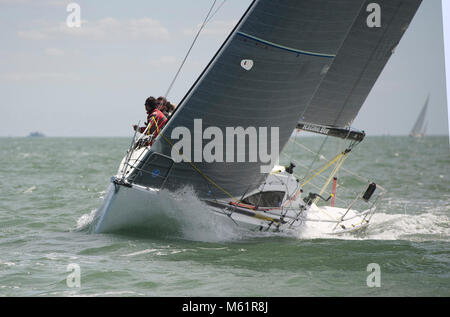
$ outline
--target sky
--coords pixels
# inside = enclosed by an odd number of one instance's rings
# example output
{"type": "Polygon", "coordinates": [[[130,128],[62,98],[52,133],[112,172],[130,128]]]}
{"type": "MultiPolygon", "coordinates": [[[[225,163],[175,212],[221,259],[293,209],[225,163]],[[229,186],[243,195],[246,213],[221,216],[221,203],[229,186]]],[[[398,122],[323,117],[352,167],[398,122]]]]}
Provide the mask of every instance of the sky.
{"type": "MultiPolygon", "coordinates": [[[[158,96],[165,94],[195,35],[198,28],[212,4],[211,0],[184,1],[180,0],[138,0],[130,1],[108,0],[75,0],[81,9],[81,28],[67,27],[67,5],[72,1],[56,0],[0,0],[0,37],[2,44],[0,51],[0,136],[25,136],[34,131],[39,131],[48,136],[132,136],[131,126],[146,119],[143,103],[149,95],[158,96]]],[[[449,135],[446,94],[441,0],[424,0],[409,28],[370,94],[353,124],[355,128],[365,130],[368,135],[408,135],[422,107],[427,95],[431,95],[427,120],[428,124],[427,134],[449,135]]],[[[173,103],[178,103],[210,60],[249,5],[251,0],[227,0],[201,34],[168,98],[173,103]]]]}
{"type": "MultiPolygon", "coordinates": [[[[450,1],[443,1],[442,4],[443,19],[444,29],[444,35],[445,41],[444,39],[445,53],[446,75],[446,83],[447,87],[446,92],[447,92],[448,110],[449,134],[450,134],[450,101],[449,103],[450,97],[450,1]]],[[[450,138],[449,141],[450,143],[450,138]]]]}

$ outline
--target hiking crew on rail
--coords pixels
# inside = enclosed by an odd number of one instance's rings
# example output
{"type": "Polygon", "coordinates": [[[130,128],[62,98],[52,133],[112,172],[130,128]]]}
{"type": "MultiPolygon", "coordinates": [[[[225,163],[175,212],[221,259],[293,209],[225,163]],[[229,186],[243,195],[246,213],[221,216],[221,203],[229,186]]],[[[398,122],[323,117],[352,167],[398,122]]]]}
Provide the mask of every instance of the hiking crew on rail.
{"type": "Polygon", "coordinates": [[[162,96],[157,99],[153,97],[148,97],[145,102],[145,108],[147,112],[147,121],[144,127],[139,127],[136,125],[133,126],[134,130],[138,130],[141,134],[142,133],[146,132],[147,135],[154,135],[150,144],[151,146],[154,141],[161,131],[168,120],[168,116],[172,114],[168,111],[175,107],[169,103],[162,96]],[[166,112],[166,115],[162,112],[166,112]]]}

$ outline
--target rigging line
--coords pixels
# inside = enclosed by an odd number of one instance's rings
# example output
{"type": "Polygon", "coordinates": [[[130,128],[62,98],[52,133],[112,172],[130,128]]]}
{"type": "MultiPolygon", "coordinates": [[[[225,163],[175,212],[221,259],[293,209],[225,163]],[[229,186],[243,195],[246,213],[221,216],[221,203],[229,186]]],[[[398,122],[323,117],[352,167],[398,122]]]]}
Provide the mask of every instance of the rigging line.
{"type": "Polygon", "coordinates": [[[211,21],[212,19],[216,14],[222,7],[226,2],[228,0],[223,0],[223,1],[218,7],[216,10],[206,22],[205,25],[209,23],[210,19],[211,21]]]}
{"type": "MultiPolygon", "coordinates": [[[[360,8],[354,18],[341,43],[336,52],[335,57],[334,57],[329,65],[329,70],[333,64],[336,58],[336,57],[343,46],[347,37],[355,24],[360,13],[362,11],[366,1],[362,1],[361,4],[360,8]]],[[[322,84],[322,83],[327,76],[326,75],[328,74],[324,74],[324,75],[320,81],[311,97],[305,108],[301,114],[300,118],[303,120],[303,117],[306,112],[310,106],[313,99],[322,84]]]]}
{"type": "MultiPolygon", "coordinates": [[[[362,1],[360,8],[354,18],[350,26],[347,31],[345,36],[342,41],[336,53],[336,56],[337,56],[339,52],[343,46],[348,36],[356,22],[358,18],[360,13],[363,9],[365,2],[366,1],[362,1]]],[[[307,105],[303,111],[300,117],[301,117],[303,121],[303,117],[306,112],[306,110],[310,107],[312,100],[313,102],[314,97],[322,84],[324,80],[327,76],[325,74],[320,81],[310,99],[307,105]]],[[[306,178],[309,173],[309,170],[310,170],[317,159],[317,155],[311,164],[309,169],[307,172],[302,179],[302,181],[306,178]]],[[[328,135],[327,135],[321,146],[319,150],[319,154],[321,152],[326,141],[328,137],[328,135]]],[[[331,62],[329,66],[330,69],[332,65],[333,65],[336,58],[336,57],[334,57],[331,62]]]]}
{"type": "MultiPolygon", "coordinates": [[[[322,195],[335,175],[336,175],[343,163],[347,157],[348,152],[340,158],[335,165],[334,169],[333,170],[330,174],[327,180],[320,190],[319,195],[322,195]]],[[[317,197],[314,202],[316,205],[318,201],[320,199],[317,197]]],[[[330,196],[333,197],[336,195],[332,193],[330,196]]]]}
{"type": "MultiPolygon", "coordinates": [[[[218,11],[217,9],[211,17],[211,13],[214,8],[217,1],[218,0],[214,0],[212,5],[209,10],[203,22],[194,39],[183,60],[166,92],[164,96],[165,100],[166,99],[179,75],[185,63],[199,36],[201,32],[209,21],[218,11]]],[[[148,125],[147,128],[142,134],[138,140],[139,141],[146,133],[148,129],[148,125]]]]}
{"type": "MultiPolygon", "coordinates": [[[[338,189],[339,187],[342,191],[343,190],[348,193],[349,195],[351,190],[345,186],[341,184],[338,183],[337,186],[338,189]]],[[[340,167],[340,169],[345,170],[349,173],[352,174],[357,177],[361,178],[362,181],[371,183],[362,177],[356,174],[349,171],[342,167],[340,167]]],[[[309,168],[307,166],[299,162],[300,161],[293,160],[294,163],[298,164],[298,166],[303,168],[305,169],[309,168]]],[[[329,179],[321,174],[320,174],[316,176],[324,180],[326,180],[329,179]]],[[[321,190],[321,187],[319,187],[311,182],[308,184],[311,185],[317,189],[321,190]]],[[[345,203],[345,201],[340,199],[337,197],[334,198],[345,203]]],[[[287,157],[288,157],[288,155],[284,153],[281,154],[287,157]]],[[[330,193],[326,191],[324,192],[330,195],[330,193]]],[[[327,161],[329,161],[328,158],[327,161]]],[[[377,186],[379,186],[378,183],[377,186]]]]}
{"type": "Polygon", "coordinates": [[[262,197],[262,192],[263,194],[265,186],[267,183],[267,177],[263,184],[262,188],[259,192],[260,195],[259,196],[258,203],[256,204],[255,205],[257,209],[260,205],[262,197]]]}
{"type": "MultiPolygon", "coordinates": [[[[356,173],[343,167],[341,169],[349,174],[354,176],[358,178],[362,181],[367,182],[371,182],[371,181],[356,173]]],[[[304,144],[299,143],[294,140],[294,143],[305,149],[307,151],[311,152],[312,154],[319,155],[319,153],[317,153],[303,145],[304,144]]],[[[323,157],[327,160],[328,160],[325,156],[323,157]]],[[[307,166],[303,165],[301,166],[305,167],[307,166]]]]}
{"type": "MultiPolygon", "coordinates": [[[[302,144],[297,142],[296,137],[292,143],[297,145],[301,147],[307,151],[315,155],[319,155],[319,153],[315,152],[302,144]]],[[[326,159],[326,158],[324,155],[323,157],[326,159]]]]}
{"type": "MultiPolygon", "coordinates": [[[[337,159],[339,157],[343,154],[343,152],[338,154],[332,159],[327,161],[325,165],[325,166],[329,166],[329,164],[333,164],[337,159]]],[[[315,173],[317,174],[313,177],[311,178],[315,178],[317,176],[321,176],[321,173],[317,173],[315,172],[319,170],[323,167],[321,166],[319,166],[313,170],[312,171],[311,173],[315,173]]],[[[305,179],[303,178],[300,180],[302,181],[305,179]]],[[[305,165],[302,165],[302,167],[305,167],[305,165]]]]}
{"type": "Polygon", "coordinates": [[[192,92],[203,78],[206,73],[215,62],[219,55],[230,41],[238,28],[247,17],[249,13],[253,8],[255,4],[258,0],[253,0],[252,2],[238,22],[230,33],[226,39],[222,44],[219,49],[212,58],[202,72],[188,90],[184,96],[179,103],[178,106],[172,114],[173,118],[177,112],[184,106],[186,100],[191,96],[192,92]]]}
{"type": "MultiPolygon", "coordinates": [[[[145,129],[135,142],[136,143],[142,140],[147,134],[150,138],[151,136],[151,141],[154,141],[154,132],[152,136],[150,133],[151,129],[153,126],[153,121],[152,123],[148,122],[147,125],[146,129],[145,129]]],[[[136,161],[140,160],[143,154],[147,155],[148,151],[142,151],[139,155],[136,161]]],[[[158,129],[158,134],[159,132],[159,128],[154,117],[152,117],[158,129]]],[[[133,153],[134,151],[136,149],[133,149],[133,153]]],[[[133,146],[134,148],[134,145],[133,146]]]]}
{"type": "MultiPolygon", "coordinates": [[[[308,167],[305,165],[296,160],[290,160],[294,163],[298,165],[296,166],[303,168],[303,169],[307,169],[308,167]]],[[[319,175],[317,176],[326,180],[328,178],[322,175],[319,175]]],[[[290,158],[286,155],[288,154],[282,153],[282,155],[287,156],[285,157],[290,158]]],[[[298,176],[296,173],[295,175],[298,177],[298,176]]],[[[340,184],[339,186],[341,186],[340,184]]]]}
{"type": "MultiPolygon", "coordinates": [[[[354,196],[354,193],[348,188],[340,184],[337,184],[338,188],[342,191],[343,189],[344,194],[350,195],[354,196]]],[[[322,188],[316,185],[312,182],[310,182],[307,184],[317,189],[321,190],[322,188]]],[[[336,197],[334,198],[342,203],[346,203],[347,202],[343,200],[338,197],[334,196],[336,197]]],[[[325,180],[327,180],[328,179],[324,176],[320,174],[317,176],[325,180]]],[[[324,193],[328,194],[326,195],[331,195],[331,193],[325,190],[324,193]]],[[[306,166],[301,164],[298,165],[305,168],[306,168],[306,166]]],[[[296,193],[294,196],[297,195],[296,193]]]]}
{"type": "MultiPolygon", "coordinates": [[[[133,152],[133,148],[135,141],[136,136],[138,128],[136,129],[134,133],[133,138],[128,151],[127,154],[125,162],[128,163],[130,162],[131,156],[133,152]]],[[[125,178],[127,167],[126,163],[123,169],[122,167],[122,174],[123,172],[122,179],[123,181],[125,178]]],[[[138,121],[138,123],[137,127],[140,125],[140,121],[138,121]]]]}
{"type": "MultiPolygon", "coordinates": [[[[201,171],[196,165],[189,160],[186,160],[186,159],[182,153],[175,148],[178,152],[179,155],[182,156],[185,161],[186,162],[198,172],[202,177],[213,185],[228,196],[233,200],[235,200],[235,199],[229,192],[224,189],[201,171]]],[[[171,147],[175,147],[174,146],[162,133],[161,136],[171,147]]]]}
{"type": "Polygon", "coordinates": [[[390,29],[392,21],[394,20],[397,15],[398,12],[403,3],[404,2],[400,2],[397,6],[393,15],[382,34],[378,41],[377,46],[376,44],[376,49],[372,51],[368,60],[367,60],[363,69],[359,75],[357,80],[354,84],[349,94],[348,94],[346,99],[342,105],[339,113],[336,119],[335,120],[333,125],[335,125],[338,120],[341,116],[345,107],[348,103],[351,96],[355,90],[358,84],[361,82],[363,75],[367,70],[367,68],[372,59],[376,52],[376,51],[380,46],[381,42],[385,35],[388,30],[390,29]]]}
{"type": "MultiPolygon", "coordinates": [[[[212,15],[211,14],[212,11],[216,4],[217,0],[214,0],[214,1],[209,11],[195,37],[179,68],[172,81],[169,87],[164,96],[165,100],[166,99],[179,75],[188,57],[200,34],[203,29],[207,24],[216,14],[224,4],[226,0],[223,1],[212,15]]],[[[143,132],[143,133],[138,140],[138,141],[144,136],[146,131],[143,132]]]]}
{"type": "MultiPolygon", "coordinates": [[[[295,133],[293,142],[291,142],[291,148],[289,160],[290,159],[292,163],[293,160],[293,155],[295,148],[294,149],[295,143],[295,142],[297,139],[299,133],[295,129],[295,133]]],[[[290,142],[292,138],[290,138],[289,142],[290,142]]]]}
{"type": "MultiPolygon", "coordinates": [[[[322,188],[316,185],[311,182],[310,181],[309,185],[319,190],[323,189],[322,188]]],[[[339,201],[340,203],[345,204],[348,202],[335,196],[335,200],[339,201]]],[[[325,190],[324,193],[328,195],[329,197],[331,194],[330,192],[325,190]]]]}
{"type": "MultiPolygon", "coordinates": [[[[350,189],[340,184],[337,184],[339,188],[340,188],[346,191],[346,194],[352,194],[353,196],[353,193],[349,193],[350,189]]],[[[322,188],[316,185],[312,182],[312,181],[307,184],[317,189],[321,190],[322,188]]],[[[300,163],[301,162],[295,161],[294,162],[294,163],[298,163],[300,167],[306,168],[307,166],[300,163]]],[[[320,174],[316,176],[319,177],[325,180],[327,180],[327,177],[326,177],[321,174],[320,174]]],[[[347,202],[337,197],[334,198],[342,203],[346,203],[347,202]]],[[[332,193],[325,191],[323,192],[329,195],[332,193]]],[[[296,193],[292,196],[296,196],[299,194],[297,193],[296,193]]],[[[286,154],[282,153],[283,155],[287,156],[286,154]]],[[[296,190],[296,192],[298,192],[298,188],[296,190]]]]}
{"type": "Polygon", "coordinates": [[[316,156],[314,158],[309,167],[304,175],[301,180],[304,181],[305,179],[309,174],[313,166],[317,160],[317,159],[325,144],[328,138],[328,134],[324,139],[318,151],[316,156]]]}
{"type": "Polygon", "coordinates": [[[209,20],[212,11],[216,4],[217,0],[214,0],[212,5],[208,12],[208,13],[203,22],[194,39],[184,58],[169,87],[165,94],[166,99],[168,95],[179,75],[179,74],[185,63],[201,32],[206,25],[209,20]]]}
{"type": "Polygon", "coordinates": [[[246,190],[242,195],[239,201],[242,201],[250,188],[252,184],[250,183],[246,190]]]}
{"type": "Polygon", "coordinates": [[[329,162],[317,172],[300,186],[303,187],[313,179],[317,176],[321,174],[322,172],[326,170],[343,156],[346,155],[347,155],[348,152],[342,152],[329,162]]]}

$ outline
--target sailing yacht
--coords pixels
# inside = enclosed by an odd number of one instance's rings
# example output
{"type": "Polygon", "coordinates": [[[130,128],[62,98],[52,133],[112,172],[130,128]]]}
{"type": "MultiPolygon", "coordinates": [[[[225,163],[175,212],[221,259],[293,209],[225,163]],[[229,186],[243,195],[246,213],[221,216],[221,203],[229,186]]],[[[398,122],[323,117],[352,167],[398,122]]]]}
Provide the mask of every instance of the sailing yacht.
{"type": "MultiPolygon", "coordinates": [[[[170,194],[184,188],[190,188],[208,211],[237,226],[256,231],[281,231],[298,230],[305,222],[321,223],[327,232],[336,234],[362,230],[368,226],[375,210],[380,186],[369,180],[353,199],[339,207],[329,202],[335,198],[335,193],[326,193],[331,182],[336,188],[336,176],[344,161],[364,138],[366,134],[350,126],[420,5],[421,0],[378,0],[375,7],[373,1],[355,0],[342,1],[316,0],[254,0],[226,40],[181,101],[175,112],[156,138],[150,142],[146,133],[134,137],[131,145],[109,187],[97,214],[94,226],[94,232],[109,232],[143,224],[162,212],[161,198],[170,199],[170,194]],[[319,168],[311,169],[302,178],[296,175],[297,164],[293,162],[285,166],[276,165],[276,160],[270,160],[268,148],[277,156],[282,152],[296,129],[347,141],[347,146],[319,168]],[[222,150],[215,141],[221,136],[225,136],[230,129],[236,133],[231,139],[226,139],[222,150]],[[180,132],[191,132],[193,139],[180,145],[180,132]],[[324,183],[316,190],[306,188],[320,176],[324,183]],[[207,148],[214,159],[201,159],[207,148]],[[365,208],[356,210],[356,201],[363,201],[365,208]],[[203,130],[197,131],[199,121],[203,130]],[[278,145],[271,147],[274,139],[278,145]]],[[[319,161],[322,154],[316,153],[319,161]]]]}
{"type": "Polygon", "coordinates": [[[428,107],[429,101],[429,94],[422,109],[418,116],[414,125],[409,135],[409,136],[417,138],[421,138],[425,136],[426,130],[426,128],[425,119],[428,107]]]}

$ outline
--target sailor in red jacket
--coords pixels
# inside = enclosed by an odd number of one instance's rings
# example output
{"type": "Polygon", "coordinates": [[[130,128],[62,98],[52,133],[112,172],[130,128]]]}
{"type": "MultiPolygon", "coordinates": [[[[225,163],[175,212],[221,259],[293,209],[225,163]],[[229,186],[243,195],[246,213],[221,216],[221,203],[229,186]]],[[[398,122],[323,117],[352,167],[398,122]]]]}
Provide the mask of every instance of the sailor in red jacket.
{"type": "Polygon", "coordinates": [[[154,141],[166,123],[167,119],[165,115],[158,109],[158,104],[157,100],[153,97],[148,97],[145,103],[145,107],[147,112],[147,118],[146,127],[137,127],[137,125],[133,126],[134,130],[139,129],[139,132],[144,133],[145,131],[147,135],[153,135],[153,139],[154,141]]]}

